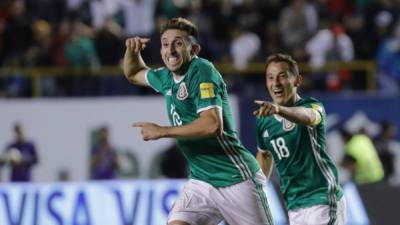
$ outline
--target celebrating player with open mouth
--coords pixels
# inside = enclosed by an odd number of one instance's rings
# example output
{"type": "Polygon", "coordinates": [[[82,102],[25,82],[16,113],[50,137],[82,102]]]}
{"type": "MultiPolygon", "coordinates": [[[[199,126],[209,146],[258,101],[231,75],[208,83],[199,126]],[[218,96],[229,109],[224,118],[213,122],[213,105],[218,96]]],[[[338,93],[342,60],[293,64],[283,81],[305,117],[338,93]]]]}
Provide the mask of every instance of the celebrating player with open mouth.
{"type": "Polygon", "coordinates": [[[130,38],[126,41],[126,50],[124,60],[124,73],[128,80],[134,84],[151,87],[156,91],[164,95],[167,105],[167,110],[171,126],[160,126],[156,124],[147,122],[140,122],[133,125],[140,128],[144,140],[154,140],[167,137],[176,138],[177,143],[189,163],[190,173],[190,180],[185,186],[179,198],[175,203],[170,213],[168,220],[169,225],[216,225],[223,219],[231,225],[258,225],[273,224],[263,187],[266,183],[266,179],[254,157],[239,141],[234,125],[225,84],[220,74],[210,62],[197,56],[200,50],[200,46],[197,41],[198,32],[196,27],[188,20],[181,18],[176,18],[168,21],[161,31],[161,56],[166,67],[158,69],[151,69],[146,66],[140,54],[150,40],[138,37],[130,38]]]}
{"type": "MultiPolygon", "coordinates": [[[[338,182],[338,173],[335,165],[328,155],[326,147],[326,115],[322,103],[312,98],[302,98],[298,95],[297,90],[301,83],[302,78],[299,73],[298,65],[289,55],[277,54],[269,57],[266,63],[266,86],[273,102],[261,101],[255,101],[260,107],[255,111],[257,127],[257,138],[259,151],[256,158],[265,158],[269,163],[273,157],[280,177],[280,187],[288,210],[290,225],[302,225],[306,224],[319,225],[345,225],[345,200],[340,186],[338,182]]],[[[261,166],[267,175],[271,173],[271,164],[261,166]]]]}

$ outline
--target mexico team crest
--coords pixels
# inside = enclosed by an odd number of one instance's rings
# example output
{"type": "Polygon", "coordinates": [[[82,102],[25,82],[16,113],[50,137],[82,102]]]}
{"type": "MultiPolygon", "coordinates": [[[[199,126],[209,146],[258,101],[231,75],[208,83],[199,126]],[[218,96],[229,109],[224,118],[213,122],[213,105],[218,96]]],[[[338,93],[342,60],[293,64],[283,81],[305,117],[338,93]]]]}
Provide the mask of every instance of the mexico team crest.
{"type": "Polygon", "coordinates": [[[292,122],[286,119],[283,119],[283,128],[285,131],[289,131],[293,129],[295,127],[295,123],[292,122]]]}
{"type": "Polygon", "coordinates": [[[277,121],[282,123],[282,127],[284,131],[290,131],[294,128],[296,124],[278,115],[274,114],[274,116],[277,121]]]}
{"type": "Polygon", "coordinates": [[[182,82],[179,86],[178,92],[177,92],[176,96],[178,100],[185,100],[188,96],[188,92],[185,82],[182,82]]]}

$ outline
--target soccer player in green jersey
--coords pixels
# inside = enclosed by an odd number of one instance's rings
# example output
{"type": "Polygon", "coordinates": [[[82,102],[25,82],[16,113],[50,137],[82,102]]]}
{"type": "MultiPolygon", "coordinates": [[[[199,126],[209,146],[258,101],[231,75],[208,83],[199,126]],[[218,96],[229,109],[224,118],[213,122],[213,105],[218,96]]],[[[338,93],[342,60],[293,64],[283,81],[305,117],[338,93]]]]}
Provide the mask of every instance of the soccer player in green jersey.
{"type": "Polygon", "coordinates": [[[197,56],[200,50],[200,46],[197,41],[198,32],[196,27],[188,20],[181,18],[176,18],[168,21],[161,30],[161,56],[166,67],[155,69],[147,67],[140,54],[150,39],[136,37],[127,39],[124,60],[124,74],[131,83],[138,85],[147,86],[164,95],[171,126],[162,126],[148,122],[140,122],[133,125],[140,128],[144,140],[155,140],[161,138],[175,138],[179,146],[189,163],[190,173],[190,179],[183,189],[180,196],[172,208],[168,218],[168,225],[216,225],[223,219],[231,225],[250,225],[273,224],[265,194],[263,190],[266,179],[254,157],[239,141],[234,125],[225,84],[221,76],[211,62],[197,56]]]}
{"type": "MultiPolygon", "coordinates": [[[[258,148],[257,159],[264,158],[275,163],[280,179],[280,186],[288,211],[290,225],[343,225],[345,221],[345,201],[342,190],[338,182],[338,174],[337,169],[327,152],[326,145],[326,115],[322,103],[313,98],[303,98],[298,95],[297,90],[302,81],[297,64],[289,55],[278,54],[268,57],[266,63],[266,86],[273,102],[263,101],[255,101],[260,107],[255,111],[258,148]]],[[[262,160],[258,160],[268,176],[273,167],[262,160]]]]}

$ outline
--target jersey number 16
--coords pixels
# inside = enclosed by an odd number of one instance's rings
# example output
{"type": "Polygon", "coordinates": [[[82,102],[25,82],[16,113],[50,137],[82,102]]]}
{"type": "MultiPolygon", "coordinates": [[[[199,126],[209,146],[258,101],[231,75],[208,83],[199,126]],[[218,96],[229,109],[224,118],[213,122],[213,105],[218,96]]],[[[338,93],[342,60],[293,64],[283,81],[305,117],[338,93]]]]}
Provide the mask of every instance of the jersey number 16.
{"type": "Polygon", "coordinates": [[[175,105],[173,104],[171,104],[170,112],[172,117],[173,124],[174,126],[178,126],[182,125],[182,121],[180,115],[176,112],[175,107],[175,105]]]}

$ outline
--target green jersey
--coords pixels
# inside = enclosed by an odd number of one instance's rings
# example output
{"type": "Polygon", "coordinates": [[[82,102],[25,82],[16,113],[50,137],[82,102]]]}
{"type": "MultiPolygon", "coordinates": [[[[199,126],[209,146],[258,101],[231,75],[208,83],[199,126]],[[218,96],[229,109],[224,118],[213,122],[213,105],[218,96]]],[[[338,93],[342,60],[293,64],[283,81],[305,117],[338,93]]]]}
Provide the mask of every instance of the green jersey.
{"type": "Polygon", "coordinates": [[[280,187],[288,209],[290,210],[307,207],[320,204],[330,205],[334,206],[343,194],[340,186],[338,182],[338,174],[337,169],[327,152],[326,145],[326,114],[324,109],[322,103],[312,98],[304,98],[296,102],[294,106],[312,108],[318,111],[321,115],[322,121],[316,126],[307,126],[293,123],[277,115],[265,117],[257,117],[256,121],[257,125],[257,134],[258,148],[272,153],[280,178],[280,187]]]}
{"type": "Polygon", "coordinates": [[[168,114],[171,125],[176,126],[189,124],[200,117],[200,113],[206,110],[213,108],[218,107],[222,113],[223,123],[223,134],[219,136],[199,139],[177,138],[177,143],[189,163],[190,173],[190,178],[201,180],[217,187],[226,186],[238,183],[252,177],[259,169],[258,163],[250,152],[243,146],[239,140],[234,126],[232,112],[229,104],[226,86],[220,74],[210,62],[201,58],[195,57],[190,63],[187,73],[179,80],[174,79],[172,72],[165,68],[161,68],[154,70],[149,70],[146,75],[147,83],[154,89],[164,95],[168,114]]]}

